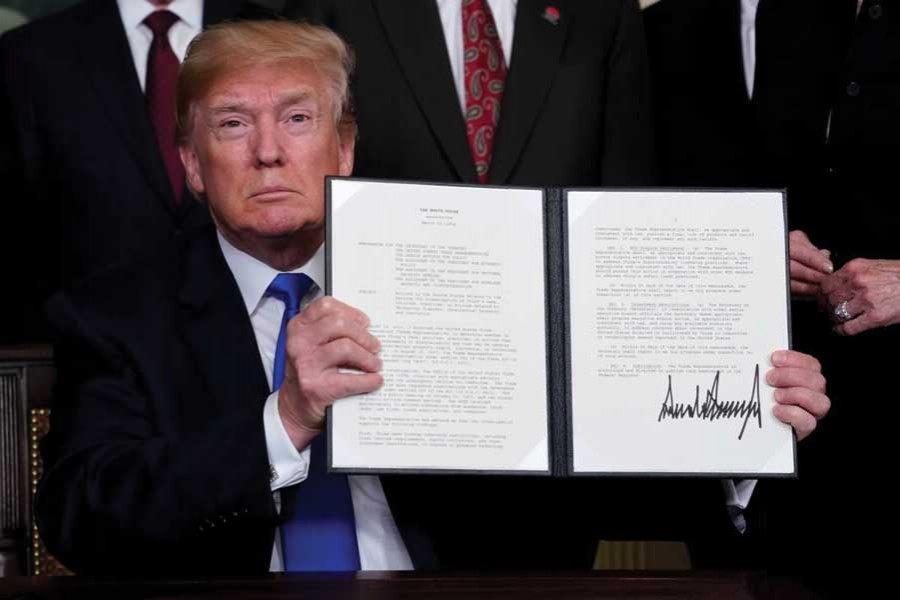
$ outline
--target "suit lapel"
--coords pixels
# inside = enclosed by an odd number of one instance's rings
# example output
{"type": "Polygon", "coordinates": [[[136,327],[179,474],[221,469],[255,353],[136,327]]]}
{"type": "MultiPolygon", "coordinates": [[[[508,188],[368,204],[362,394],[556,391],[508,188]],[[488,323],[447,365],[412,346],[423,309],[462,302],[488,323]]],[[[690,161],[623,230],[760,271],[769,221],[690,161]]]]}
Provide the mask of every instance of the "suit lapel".
{"type": "Polygon", "coordinates": [[[219,248],[213,227],[203,240],[198,240],[185,257],[185,268],[179,299],[179,314],[180,326],[195,362],[220,410],[224,413],[236,413],[261,409],[262,403],[270,392],[251,324],[238,288],[219,248]]]}
{"type": "Polygon", "coordinates": [[[543,16],[547,3],[543,0],[520,0],[516,10],[515,27],[512,57],[502,104],[500,119],[489,176],[489,182],[500,184],[507,183],[531,132],[553,82],[568,31],[570,15],[565,0],[554,2],[562,17],[554,24],[543,16]]]}
{"type": "Polygon", "coordinates": [[[165,209],[172,213],[174,206],[174,199],[152,126],[146,108],[145,98],[140,86],[131,52],[116,4],[113,0],[94,2],[94,10],[85,14],[81,39],[93,41],[74,44],[79,48],[92,84],[114,129],[121,137],[165,209]]]}
{"type": "Polygon", "coordinates": [[[434,134],[461,182],[478,182],[465,131],[465,126],[454,83],[440,19],[433,1],[421,0],[402,2],[395,0],[373,0],[378,15],[411,89],[434,134]]]}

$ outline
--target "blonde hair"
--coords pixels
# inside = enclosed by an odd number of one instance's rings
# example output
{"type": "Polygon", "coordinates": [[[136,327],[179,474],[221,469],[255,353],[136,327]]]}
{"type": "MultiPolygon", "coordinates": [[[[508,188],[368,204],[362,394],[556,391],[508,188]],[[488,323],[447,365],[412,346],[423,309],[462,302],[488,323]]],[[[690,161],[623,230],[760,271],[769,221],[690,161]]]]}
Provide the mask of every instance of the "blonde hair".
{"type": "Polygon", "coordinates": [[[303,62],[311,65],[329,82],[335,121],[342,131],[349,129],[356,133],[349,84],[354,65],[353,53],[338,35],[326,27],[285,20],[263,20],[225,23],[213,26],[198,35],[190,44],[178,76],[176,96],[176,139],[181,146],[189,142],[194,122],[194,108],[197,102],[206,96],[217,80],[234,71],[272,65],[303,62]]]}

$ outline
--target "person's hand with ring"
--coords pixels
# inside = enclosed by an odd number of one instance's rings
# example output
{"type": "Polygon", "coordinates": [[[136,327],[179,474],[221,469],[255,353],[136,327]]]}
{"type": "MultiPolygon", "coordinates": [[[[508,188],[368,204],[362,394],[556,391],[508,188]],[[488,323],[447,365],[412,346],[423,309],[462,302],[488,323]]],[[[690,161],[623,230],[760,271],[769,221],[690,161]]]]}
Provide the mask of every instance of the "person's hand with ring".
{"type": "Polygon", "coordinates": [[[836,322],[835,331],[842,335],[855,335],[868,330],[900,323],[900,260],[884,260],[854,259],[837,271],[823,280],[821,284],[821,293],[836,322]]]}

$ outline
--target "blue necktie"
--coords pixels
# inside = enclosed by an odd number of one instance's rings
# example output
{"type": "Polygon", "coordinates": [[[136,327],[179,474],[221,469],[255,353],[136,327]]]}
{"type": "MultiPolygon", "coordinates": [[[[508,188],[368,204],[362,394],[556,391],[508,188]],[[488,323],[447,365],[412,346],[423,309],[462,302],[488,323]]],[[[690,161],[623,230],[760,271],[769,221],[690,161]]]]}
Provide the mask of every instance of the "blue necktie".
{"type": "MultiPolygon", "coordinates": [[[[352,571],[360,568],[352,501],[346,475],[326,474],[325,465],[326,446],[324,433],[316,437],[311,446],[311,458],[306,481],[282,490],[282,512],[290,516],[281,528],[283,562],[286,571],[352,571]]],[[[280,387],[284,379],[287,323],[300,312],[300,303],[314,282],[304,274],[278,274],[265,293],[282,301],[285,306],[273,364],[273,391],[280,387]]]]}

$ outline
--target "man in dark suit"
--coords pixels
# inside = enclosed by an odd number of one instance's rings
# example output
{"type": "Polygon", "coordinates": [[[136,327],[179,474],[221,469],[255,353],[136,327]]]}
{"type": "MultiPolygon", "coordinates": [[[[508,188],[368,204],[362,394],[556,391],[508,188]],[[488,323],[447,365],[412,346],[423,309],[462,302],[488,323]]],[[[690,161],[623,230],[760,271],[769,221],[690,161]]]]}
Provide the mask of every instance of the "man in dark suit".
{"type": "Polygon", "coordinates": [[[893,161],[900,142],[900,88],[898,82],[900,9],[895,4],[879,0],[793,1],[766,0],[662,0],[645,11],[663,184],[686,185],[787,187],[791,237],[794,343],[796,348],[817,353],[829,378],[834,413],[815,440],[801,449],[801,481],[766,487],[774,493],[767,519],[772,539],[764,545],[763,559],[782,568],[835,578],[860,556],[874,563],[878,555],[845,552],[849,546],[865,547],[896,535],[890,517],[873,507],[882,504],[877,485],[891,449],[883,447],[893,428],[895,402],[884,408],[891,417],[873,419],[870,398],[896,398],[895,375],[900,315],[900,245],[895,234],[900,226],[893,161]],[[846,313],[836,312],[844,300],[846,313]]]}
{"type": "MultiPolygon", "coordinates": [[[[351,173],[356,127],[351,115],[347,81],[350,59],[340,39],[325,29],[284,21],[221,25],[201,35],[181,68],[178,102],[180,152],[191,189],[207,202],[216,227],[189,234],[165,257],[97,274],[56,298],[50,312],[60,331],[58,382],[50,432],[43,447],[46,469],[35,501],[39,527],[50,551],[78,571],[101,573],[258,573],[266,570],[403,569],[440,566],[450,567],[482,560],[481,568],[495,568],[510,557],[489,557],[484,549],[509,549],[517,540],[498,536],[524,505],[531,507],[531,518],[514,524],[530,532],[541,519],[567,527],[566,517],[524,495],[503,514],[489,495],[477,499],[489,517],[470,524],[457,519],[458,495],[431,504],[416,478],[343,477],[324,473],[323,418],[325,407],[345,396],[375,390],[381,383],[378,341],[368,332],[365,314],[321,294],[324,229],[323,176],[351,173]],[[344,374],[338,367],[352,367],[363,374],[344,374]]],[[[828,410],[814,359],[786,352],[787,362],[771,374],[807,422],[783,416],[803,433],[815,424],[810,414],[828,410]]]]}
{"type": "Polygon", "coordinates": [[[190,232],[161,259],[105,271],[88,279],[52,303],[51,316],[62,332],[58,347],[59,383],[44,455],[47,467],[35,505],[41,532],[51,552],[79,572],[245,573],[271,570],[396,569],[430,566],[432,558],[413,522],[421,506],[386,499],[392,492],[375,478],[325,475],[320,435],[325,407],[339,397],[376,389],[381,382],[377,340],[367,332],[365,315],[331,298],[323,298],[324,175],[351,173],[355,125],[348,110],[347,53],[340,39],[328,30],[283,22],[263,21],[223,26],[201,34],[182,67],[179,84],[180,148],[191,190],[207,201],[216,226],[190,232]],[[353,549],[351,562],[321,563],[327,548],[343,549],[349,527],[353,549]],[[289,535],[276,536],[276,528],[300,531],[299,541],[329,531],[312,556],[289,535]],[[338,365],[359,368],[365,375],[338,374],[338,365]],[[328,501],[316,514],[306,513],[316,499],[328,501]]]}
{"type": "MultiPolygon", "coordinates": [[[[505,59],[509,69],[502,95],[487,183],[523,185],[640,185],[653,183],[654,169],[646,60],[637,4],[631,0],[550,3],[534,0],[490,3],[504,49],[512,47],[505,59]]],[[[323,22],[343,36],[357,54],[358,68],[353,84],[361,135],[357,148],[355,174],[360,176],[474,183],[478,181],[460,99],[462,49],[454,37],[462,34],[451,9],[431,0],[421,2],[316,0],[291,0],[286,5],[285,14],[323,22]]]]}
{"type": "Polygon", "coordinates": [[[201,0],[145,1],[90,0],[4,34],[0,40],[0,112],[4,150],[0,154],[0,174],[11,200],[3,246],[4,256],[15,256],[11,280],[20,281],[20,292],[5,311],[0,341],[32,341],[46,338],[42,303],[51,292],[112,264],[161,250],[180,232],[208,222],[207,211],[190,199],[177,172],[177,152],[165,123],[173,122],[171,93],[178,61],[191,37],[206,25],[230,18],[263,15],[262,10],[235,0],[205,2],[201,0]],[[154,46],[149,14],[171,14],[173,19],[154,46]]]}

